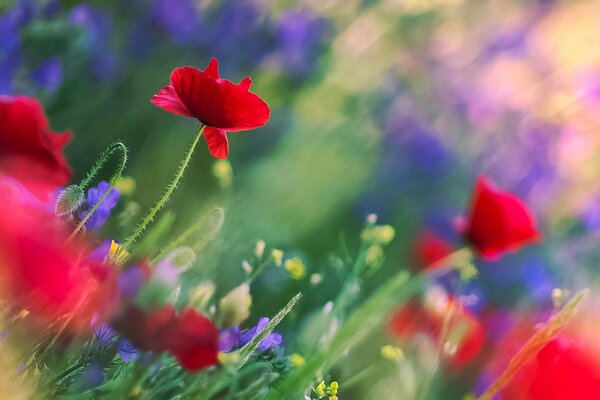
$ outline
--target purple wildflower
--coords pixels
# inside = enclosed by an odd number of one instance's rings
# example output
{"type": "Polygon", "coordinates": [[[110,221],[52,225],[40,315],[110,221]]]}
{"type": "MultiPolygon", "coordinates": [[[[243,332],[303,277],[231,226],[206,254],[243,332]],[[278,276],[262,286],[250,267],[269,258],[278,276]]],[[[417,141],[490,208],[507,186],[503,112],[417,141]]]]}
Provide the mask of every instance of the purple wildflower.
{"type": "Polygon", "coordinates": [[[35,81],[47,91],[51,93],[57,90],[61,85],[63,81],[63,67],[60,58],[57,56],[53,56],[45,61],[37,70],[33,72],[32,77],[35,81]]]}
{"type": "MultiPolygon", "coordinates": [[[[108,196],[106,199],[94,213],[85,223],[85,227],[90,230],[95,230],[100,228],[107,220],[110,215],[111,210],[115,207],[121,194],[115,188],[108,196]]],[[[105,181],[101,181],[97,187],[93,188],[88,191],[87,200],[89,204],[89,209],[81,214],[83,219],[86,216],[90,209],[96,205],[109,188],[110,185],[105,181]]]]}

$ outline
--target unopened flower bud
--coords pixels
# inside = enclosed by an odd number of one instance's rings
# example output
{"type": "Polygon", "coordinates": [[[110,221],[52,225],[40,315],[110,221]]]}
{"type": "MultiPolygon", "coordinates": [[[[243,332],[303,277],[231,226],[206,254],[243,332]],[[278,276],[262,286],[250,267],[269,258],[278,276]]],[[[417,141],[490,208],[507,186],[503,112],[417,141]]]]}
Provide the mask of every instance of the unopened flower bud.
{"type": "Polygon", "coordinates": [[[306,274],[306,268],[303,263],[300,257],[295,257],[286,260],[284,266],[292,278],[298,280],[303,278],[306,274]]]}
{"type": "Polygon", "coordinates": [[[252,303],[252,299],[250,293],[250,288],[248,284],[244,283],[231,291],[219,301],[219,326],[222,328],[228,328],[235,325],[239,325],[250,316],[250,308],[252,303]]]}
{"type": "Polygon", "coordinates": [[[76,185],[71,185],[65,188],[59,195],[56,202],[55,211],[56,215],[61,216],[65,216],[71,214],[79,208],[84,200],[84,193],[81,187],[75,184],[76,185]]]}
{"type": "Polygon", "coordinates": [[[187,270],[193,265],[196,260],[196,254],[192,248],[186,246],[182,246],[175,249],[166,257],[169,263],[175,267],[183,271],[187,270]]]}
{"type": "Polygon", "coordinates": [[[194,308],[199,311],[203,311],[209,303],[215,291],[215,285],[211,282],[207,281],[201,283],[197,286],[189,291],[188,296],[190,306],[194,308]]]}

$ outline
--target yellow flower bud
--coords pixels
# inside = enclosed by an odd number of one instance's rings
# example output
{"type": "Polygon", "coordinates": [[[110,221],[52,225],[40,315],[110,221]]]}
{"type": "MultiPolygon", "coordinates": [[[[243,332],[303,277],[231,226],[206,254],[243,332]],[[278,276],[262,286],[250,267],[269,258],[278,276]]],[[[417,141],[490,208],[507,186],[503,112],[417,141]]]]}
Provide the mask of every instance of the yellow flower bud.
{"type": "Polygon", "coordinates": [[[264,240],[260,240],[256,243],[255,250],[255,254],[258,258],[262,258],[264,253],[265,247],[266,249],[266,244],[264,240]]]}
{"type": "Polygon", "coordinates": [[[115,184],[115,188],[123,195],[130,195],[134,192],[136,187],[136,183],[134,179],[132,177],[128,176],[123,176],[118,179],[115,184]]]}
{"type": "Polygon", "coordinates": [[[284,253],[282,250],[277,249],[273,249],[271,252],[271,256],[273,260],[273,263],[278,267],[280,267],[282,264],[284,253]]]}
{"type": "Polygon", "coordinates": [[[324,395],[325,393],[325,391],[326,385],[324,381],[320,381],[322,382],[315,388],[315,391],[320,397],[324,395]]]}
{"type": "Polygon", "coordinates": [[[394,346],[390,345],[386,345],[381,348],[381,355],[385,358],[392,361],[399,361],[405,358],[404,353],[401,348],[394,346]]]}
{"type": "Polygon", "coordinates": [[[217,180],[220,187],[224,189],[231,187],[233,178],[233,171],[229,160],[225,159],[221,159],[214,162],[211,171],[213,175],[217,180]]]}
{"type": "Polygon", "coordinates": [[[383,245],[387,245],[392,241],[395,236],[395,231],[393,227],[389,225],[381,225],[377,226],[371,226],[364,229],[361,233],[361,237],[364,241],[375,244],[383,245]]]}
{"type": "Polygon", "coordinates": [[[305,361],[304,357],[297,353],[296,353],[289,355],[289,359],[293,366],[297,367],[305,365],[305,361]]]}
{"type": "Polygon", "coordinates": [[[299,257],[295,257],[287,260],[285,262],[284,268],[286,269],[292,278],[298,280],[303,278],[306,274],[306,268],[302,261],[299,257]]]}
{"type": "Polygon", "coordinates": [[[384,255],[383,248],[379,245],[376,244],[369,247],[366,254],[365,258],[365,262],[369,267],[376,268],[382,264],[384,260],[384,255]]]}

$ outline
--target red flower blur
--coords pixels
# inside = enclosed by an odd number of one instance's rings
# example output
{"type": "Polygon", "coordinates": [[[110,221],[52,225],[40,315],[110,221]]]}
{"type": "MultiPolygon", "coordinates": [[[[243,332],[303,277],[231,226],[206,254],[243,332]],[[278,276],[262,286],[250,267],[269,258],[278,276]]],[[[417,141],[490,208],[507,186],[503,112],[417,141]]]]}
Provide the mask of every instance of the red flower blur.
{"type": "Polygon", "coordinates": [[[504,252],[515,251],[528,244],[541,240],[542,236],[535,226],[535,219],[525,204],[517,197],[511,194],[497,190],[489,180],[484,177],[480,177],[477,182],[470,202],[470,212],[464,233],[467,240],[479,253],[483,257],[487,259],[496,259],[504,252]]]}
{"type": "Polygon", "coordinates": [[[575,338],[562,334],[548,343],[542,350],[520,369],[502,392],[504,398],[518,400],[563,400],[567,399],[590,400],[600,399],[600,360],[594,358],[587,348],[575,338]]]}
{"type": "Polygon", "coordinates": [[[482,324],[471,312],[466,309],[454,298],[446,298],[432,304],[413,300],[393,314],[388,324],[388,330],[399,339],[407,341],[419,333],[427,335],[433,343],[437,342],[444,326],[446,317],[450,318],[446,333],[448,341],[456,345],[455,353],[451,354],[448,360],[451,366],[459,368],[470,362],[473,358],[479,354],[484,344],[485,336],[482,324]]]}
{"type": "Polygon", "coordinates": [[[445,240],[435,233],[429,231],[425,231],[418,237],[413,250],[415,260],[419,267],[424,268],[436,268],[442,266],[438,263],[453,252],[453,247],[445,240]]]}
{"type": "Polygon", "coordinates": [[[2,272],[0,276],[0,287],[4,302],[17,311],[24,309],[28,311],[31,321],[46,324],[56,322],[57,318],[68,316],[70,321],[69,327],[76,331],[86,327],[94,314],[102,313],[108,303],[114,287],[109,274],[105,273],[107,267],[91,261],[86,250],[78,243],[65,244],[67,232],[63,221],[44,209],[28,206],[14,201],[16,197],[1,197],[0,208],[5,211],[0,212],[0,258],[2,265],[2,272]]]}
{"type": "Polygon", "coordinates": [[[57,134],[50,130],[43,109],[39,102],[35,99],[21,96],[17,97],[0,97],[0,175],[6,175],[14,177],[26,186],[28,190],[44,201],[48,200],[51,194],[57,187],[65,185],[69,180],[72,173],[62,152],[63,148],[73,136],[69,133],[57,134]]]}
{"type": "Polygon", "coordinates": [[[215,157],[220,159],[227,158],[229,154],[227,132],[234,132],[254,129],[265,125],[270,116],[270,110],[267,104],[257,95],[249,91],[252,83],[250,78],[246,77],[238,84],[220,78],[218,71],[218,60],[213,58],[205,70],[201,71],[192,67],[183,67],[175,69],[172,73],[170,83],[153,96],[151,103],[167,111],[178,115],[195,118],[205,125],[204,136],[207,142],[210,153],[215,157]]]}
{"type": "Polygon", "coordinates": [[[189,307],[184,309],[178,316],[172,304],[151,312],[147,312],[133,305],[129,305],[114,319],[112,325],[125,336],[131,340],[133,344],[142,350],[156,352],[169,351],[178,360],[182,367],[191,372],[196,372],[218,363],[218,355],[219,333],[216,327],[208,318],[189,307]]]}

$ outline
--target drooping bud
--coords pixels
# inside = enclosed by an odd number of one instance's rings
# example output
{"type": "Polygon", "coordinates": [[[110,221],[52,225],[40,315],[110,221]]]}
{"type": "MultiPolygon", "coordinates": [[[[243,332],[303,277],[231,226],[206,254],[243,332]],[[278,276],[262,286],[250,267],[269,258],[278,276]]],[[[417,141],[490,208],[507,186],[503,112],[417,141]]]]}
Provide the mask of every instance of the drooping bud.
{"type": "Polygon", "coordinates": [[[75,184],[67,187],[60,193],[58,197],[56,202],[55,211],[56,215],[60,216],[64,216],[69,215],[76,211],[81,205],[85,197],[83,190],[79,185],[75,184]]]}

